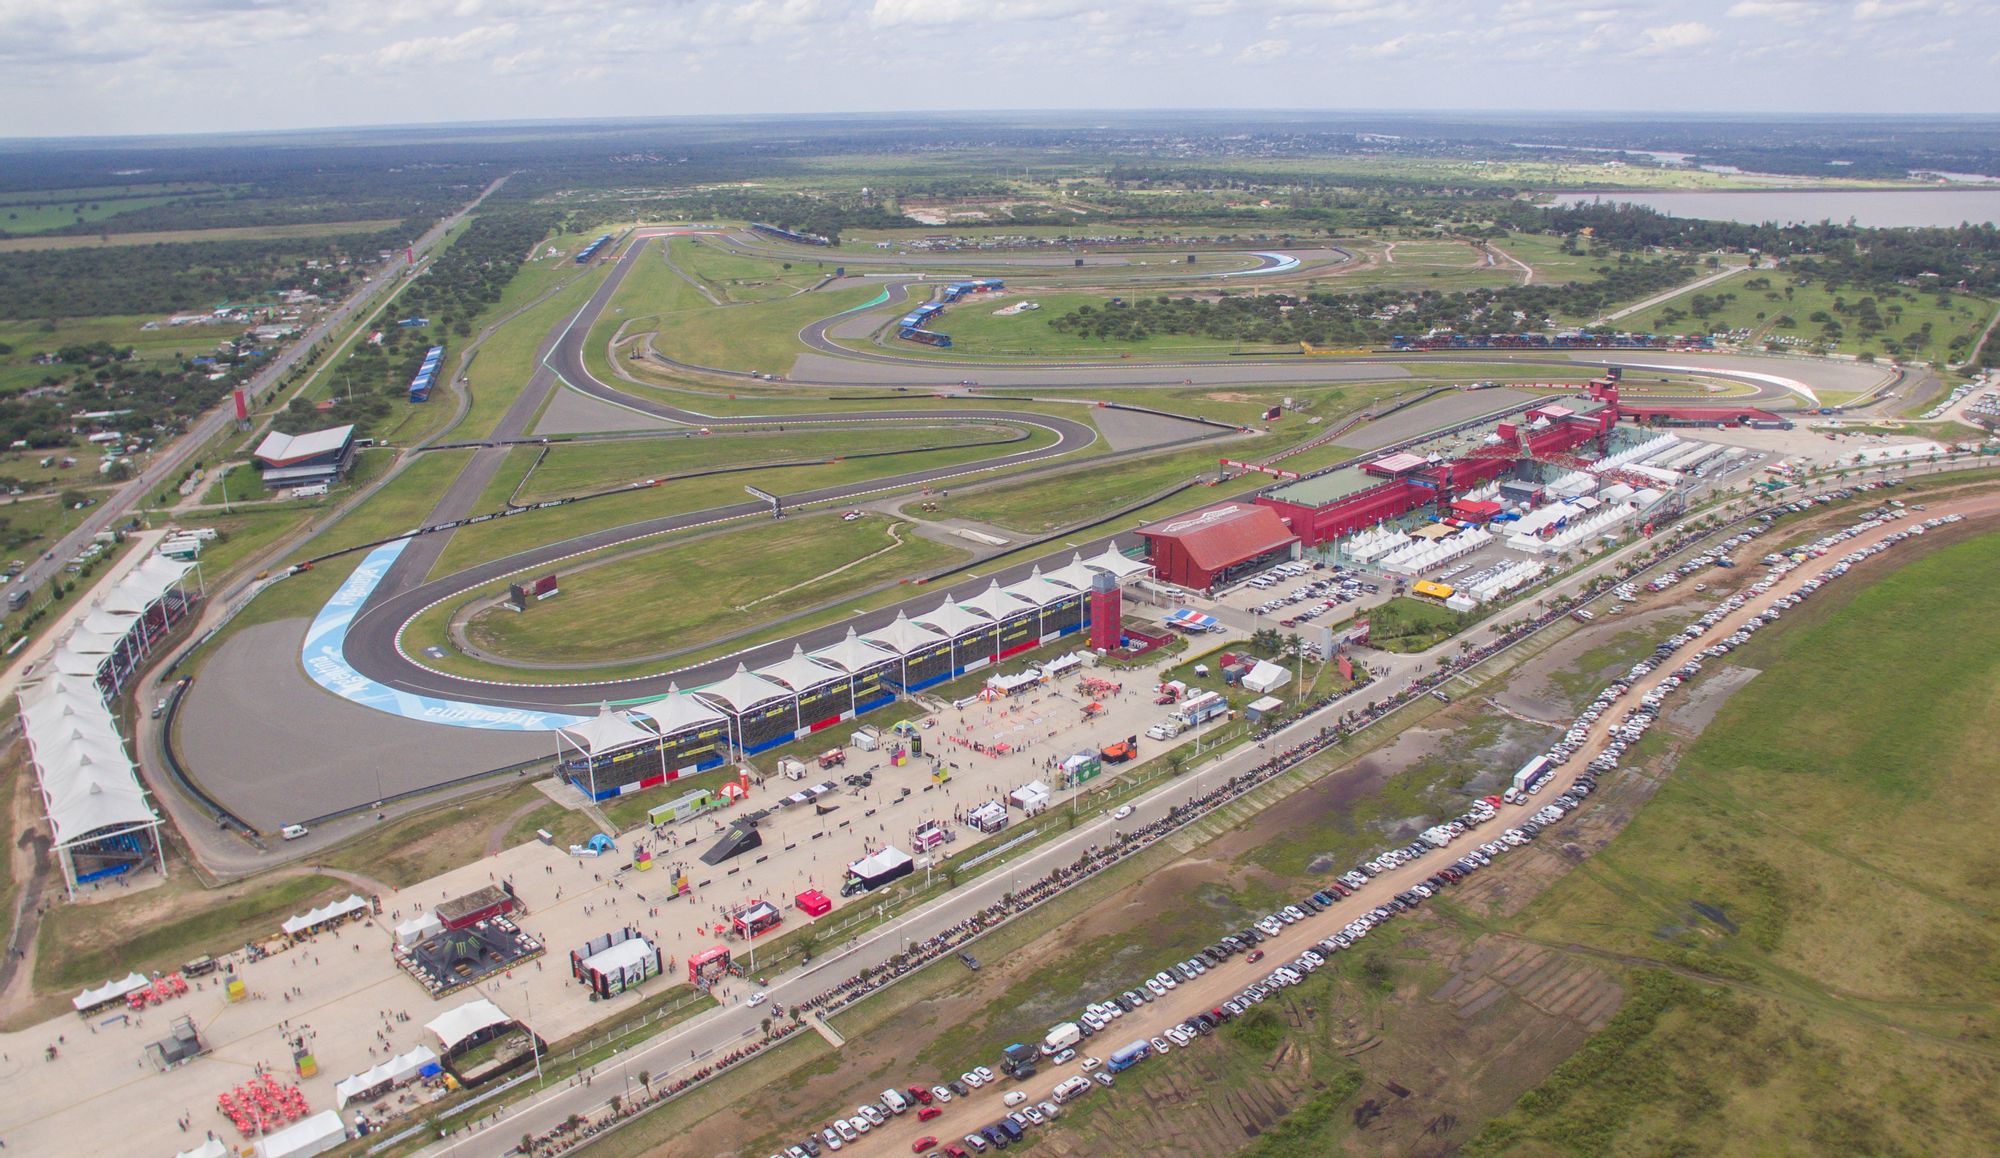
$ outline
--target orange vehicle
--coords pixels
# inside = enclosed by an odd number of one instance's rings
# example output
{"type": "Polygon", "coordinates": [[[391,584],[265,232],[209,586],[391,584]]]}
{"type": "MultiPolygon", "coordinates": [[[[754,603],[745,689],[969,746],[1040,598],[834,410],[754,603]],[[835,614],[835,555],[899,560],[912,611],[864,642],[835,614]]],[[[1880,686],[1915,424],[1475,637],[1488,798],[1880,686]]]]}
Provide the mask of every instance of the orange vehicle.
{"type": "Polygon", "coordinates": [[[845,761],[844,749],[833,749],[822,753],[817,758],[818,766],[823,769],[844,765],[845,761]]]}
{"type": "Polygon", "coordinates": [[[1136,757],[1137,753],[1136,737],[1128,737],[1127,739],[1116,742],[1101,749],[1101,758],[1104,763],[1111,764],[1126,762],[1136,757]]]}

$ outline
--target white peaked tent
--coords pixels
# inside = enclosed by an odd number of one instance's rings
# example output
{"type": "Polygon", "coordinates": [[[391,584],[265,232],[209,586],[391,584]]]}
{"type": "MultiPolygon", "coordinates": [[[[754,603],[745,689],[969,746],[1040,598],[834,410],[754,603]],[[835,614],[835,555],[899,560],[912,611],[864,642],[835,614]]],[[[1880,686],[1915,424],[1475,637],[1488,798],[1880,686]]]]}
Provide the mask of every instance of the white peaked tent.
{"type": "Polygon", "coordinates": [[[415,1079],[424,1068],[439,1061],[437,1054],[428,1047],[421,1045],[406,1053],[399,1055],[336,1083],[335,1087],[336,1107],[343,1108],[352,1100],[366,1096],[373,1091],[400,1085],[415,1079]]]}
{"type": "Polygon", "coordinates": [[[893,661],[898,654],[882,646],[864,641],[853,628],[849,628],[844,639],[810,654],[815,660],[833,665],[851,674],[857,673],[893,661]]]}
{"type": "Polygon", "coordinates": [[[1001,588],[995,579],[987,589],[971,597],[959,601],[959,606],[983,615],[995,622],[1035,609],[1035,605],[1009,593],[1001,588]]]}
{"type": "Polygon", "coordinates": [[[111,714],[101,700],[92,665],[91,674],[60,674],[20,688],[21,721],[68,890],[73,897],[79,882],[78,854],[107,854],[112,858],[151,860],[165,872],[157,831],[161,822],[138,779],[111,714]]]}
{"type": "Polygon", "coordinates": [[[725,721],[725,716],[703,701],[678,689],[677,684],[670,682],[667,694],[663,698],[633,707],[633,715],[650,720],[663,736],[675,734],[690,727],[725,721]]]}
{"type": "Polygon", "coordinates": [[[846,677],[843,672],[819,663],[804,653],[800,645],[795,644],[793,654],[779,662],[760,667],[754,674],[783,684],[800,694],[846,677]]]}
{"type": "Polygon", "coordinates": [[[932,629],[922,626],[908,618],[900,610],[895,619],[881,628],[867,633],[860,637],[864,642],[880,646],[899,656],[907,656],[914,652],[945,641],[947,637],[932,629]]]}
{"type": "Polygon", "coordinates": [[[992,620],[967,610],[958,602],[948,597],[936,610],[918,615],[913,620],[920,625],[931,627],[954,639],[973,631],[991,626],[992,620]]]}
{"type": "Polygon", "coordinates": [[[488,999],[479,998],[441,1014],[426,1024],[426,1028],[437,1036],[447,1055],[461,1043],[487,1029],[511,1023],[512,1019],[488,999]]]}
{"type": "Polygon", "coordinates": [[[556,728],[557,736],[590,757],[658,738],[654,734],[636,724],[623,713],[612,711],[607,703],[600,703],[600,713],[577,724],[556,728]]]}

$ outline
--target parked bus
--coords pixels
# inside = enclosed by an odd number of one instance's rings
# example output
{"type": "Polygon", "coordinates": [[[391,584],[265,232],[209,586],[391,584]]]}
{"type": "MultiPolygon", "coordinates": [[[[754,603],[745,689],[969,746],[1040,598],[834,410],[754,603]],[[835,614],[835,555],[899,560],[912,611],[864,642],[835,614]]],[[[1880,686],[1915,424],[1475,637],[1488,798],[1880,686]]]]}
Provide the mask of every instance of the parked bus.
{"type": "Polygon", "coordinates": [[[1115,1073],[1128,1069],[1149,1057],[1151,1053],[1150,1043],[1145,1039],[1139,1039],[1111,1054],[1106,1064],[1108,1070],[1115,1073]]]}

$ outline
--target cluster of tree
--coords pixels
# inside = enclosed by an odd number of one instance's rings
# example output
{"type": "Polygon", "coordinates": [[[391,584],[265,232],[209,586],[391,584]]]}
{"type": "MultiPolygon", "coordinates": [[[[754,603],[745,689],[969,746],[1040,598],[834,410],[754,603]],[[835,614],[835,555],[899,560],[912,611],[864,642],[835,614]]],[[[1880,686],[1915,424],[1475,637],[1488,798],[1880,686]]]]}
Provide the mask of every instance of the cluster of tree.
{"type": "MultiPolygon", "coordinates": [[[[86,204],[113,208],[112,215],[89,222],[83,219],[43,233],[86,235],[104,232],[140,232],[378,220],[395,221],[399,245],[467,199],[503,171],[494,160],[470,149],[433,151],[424,145],[326,143],[278,146],[198,145],[55,149],[26,146],[0,151],[0,190],[43,195],[11,197],[9,204],[86,204]]],[[[8,225],[0,214],[0,237],[8,225]]]]}
{"type": "Polygon", "coordinates": [[[1050,320],[1057,332],[1121,343],[1139,342],[1155,334],[1202,336],[1222,341],[1280,344],[1308,342],[1318,345],[1378,344],[1398,335],[1419,335],[1438,328],[1465,333],[1506,333],[1548,329],[1557,317],[1587,317],[1684,282],[1692,272],[1684,260],[1643,260],[1624,255],[1600,268],[1598,280],[1563,285],[1536,285],[1451,292],[1378,289],[1357,293],[1265,294],[1225,293],[1213,299],[1162,296],[1132,300],[1112,299],[1104,307],[1085,306],[1050,320]]]}
{"type": "Polygon", "coordinates": [[[359,274],[352,260],[373,261],[386,240],[380,236],[346,236],[320,239],[250,240],[42,250],[0,253],[0,317],[19,319],[121,315],[155,315],[209,309],[225,301],[271,300],[266,296],[285,289],[308,289],[331,298],[359,274]],[[312,258],[320,261],[320,268],[306,268],[312,258]]]}
{"type": "Polygon", "coordinates": [[[1784,259],[1787,267],[1819,277],[1832,289],[1847,284],[1877,289],[1932,275],[1940,286],[1985,294],[2000,293],[2000,227],[1990,224],[1935,228],[1873,229],[1829,222],[1807,225],[1747,224],[1665,216],[1646,207],[1597,201],[1549,210],[1517,205],[1508,213],[1520,227],[1571,237],[1589,230],[1593,241],[1622,251],[1653,246],[1686,251],[1727,250],[1784,259]]]}
{"type": "Polygon", "coordinates": [[[397,414],[399,404],[406,404],[408,385],[415,375],[429,346],[436,343],[435,329],[391,328],[385,330],[381,344],[361,343],[336,368],[327,372],[324,381],[329,409],[322,411],[311,401],[296,398],[274,419],[274,427],[283,433],[296,434],[349,422],[364,430],[382,424],[397,414]]]}
{"type": "Polygon", "coordinates": [[[631,198],[619,202],[620,215],[689,220],[745,220],[763,222],[794,231],[819,235],[838,243],[844,230],[907,228],[919,223],[856,193],[811,196],[751,189],[719,188],[642,198],[635,209],[631,198]]]}
{"type": "Polygon", "coordinates": [[[463,336],[470,333],[470,320],[497,300],[536,245],[550,234],[562,215],[549,208],[507,208],[481,213],[404,293],[397,308],[398,317],[420,316],[429,319],[434,331],[446,331],[463,336]]]}

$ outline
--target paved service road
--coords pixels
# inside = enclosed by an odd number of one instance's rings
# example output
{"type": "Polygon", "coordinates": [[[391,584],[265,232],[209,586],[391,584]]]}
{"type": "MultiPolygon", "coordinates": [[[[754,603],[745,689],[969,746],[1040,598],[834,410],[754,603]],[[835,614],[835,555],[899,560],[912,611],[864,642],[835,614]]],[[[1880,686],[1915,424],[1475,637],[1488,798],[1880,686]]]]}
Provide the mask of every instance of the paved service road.
{"type": "MultiPolygon", "coordinates": [[[[1499,805],[1499,816],[1438,856],[1423,858],[1379,875],[1341,904],[1289,927],[1263,946],[1267,959],[1255,968],[1233,958],[1160,1000],[1123,1016],[1078,1052],[1101,1056],[1138,1037],[1156,1035],[1169,1026],[1219,1004],[1358,916],[1433,874],[1469,849],[1518,824],[1567,789],[1608,744],[1613,725],[1687,658],[1739,629],[1747,620],[1839,563],[1841,554],[1877,542],[1907,527],[1907,521],[1887,524],[1843,544],[1839,551],[1800,567],[1705,631],[1614,703],[1614,708],[1588,727],[1585,741],[1553,775],[1547,793],[1520,805],[1499,805]]],[[[570,1115],[603,1113],[611,1095],[624,1092],[621,1073],[648,1070],[656,1083],[756,1036],[764,1010],[743,1005],[740,999],[734,1005],[700,1016],[598,1068],[592,1085],[550,1089],[480,1130],[431,1148],[430,1154],[502,1156],[526,1133],[545,1133],[570,1115]]],[[[1114,822],[1101,816],[999,871],[991,872],[840,951],[774,980],[764,990],[787,1007],[817,995],[867,965],[879,965],[911,944],[944,933],[973,911],[998,902],[1021,882],[1071,863],[1112,831],[1114,822]]],[[[1229,776],[1246,773],[1274,752],[1305,742],[1348,705],[1338,702],[1271,737],[1267,747],[1245,746],[1159,787],[1135,803],[1133,816],[1119,823],[1135,827],[1163,818],[1171,806],[1192,799],[1229,776]]],[[[945,1107],[945,1115],[921,1125],[912,1116],[863,1139],[856,1158],[907,1152],[910,1140],[927,1133],[950,1141],[1002,1116],[999,1094],[1014,1084],[1005,1080],[945,1107]]],[[[2000,494],[1931,505],[1926,517],[1948,514],[1989,515],[2000,508],[2000,494]]],[[[1400,687],[1424,668],[1422,656],[1383,656],[1397,662],[1379,686],[1400,687]]],[[[885,1078],[883,1085],[935,1084],[957,1076],[951,1073],[914,1073],[885,1078]]],[[[1073,1069],[1044,1071],[1025,1088],[1038,1100],[1073,1069]]],[[[956,1060],[958,1069],[995,1062],[1001,1042],[993,1042],[991,1054],[956,1060]]],[[[940,959],[931,968],[959,968],[952,959],[940,959]]],[[[1144,1064],[1175,1064],[1171,1052],[1162,1060],[1144,1064]]],[[[1675,633],[1662,625],[1661,638],[1675,633]]],[[[1158,970],[1168,961],[1147,963],[1158,970]]]]}

